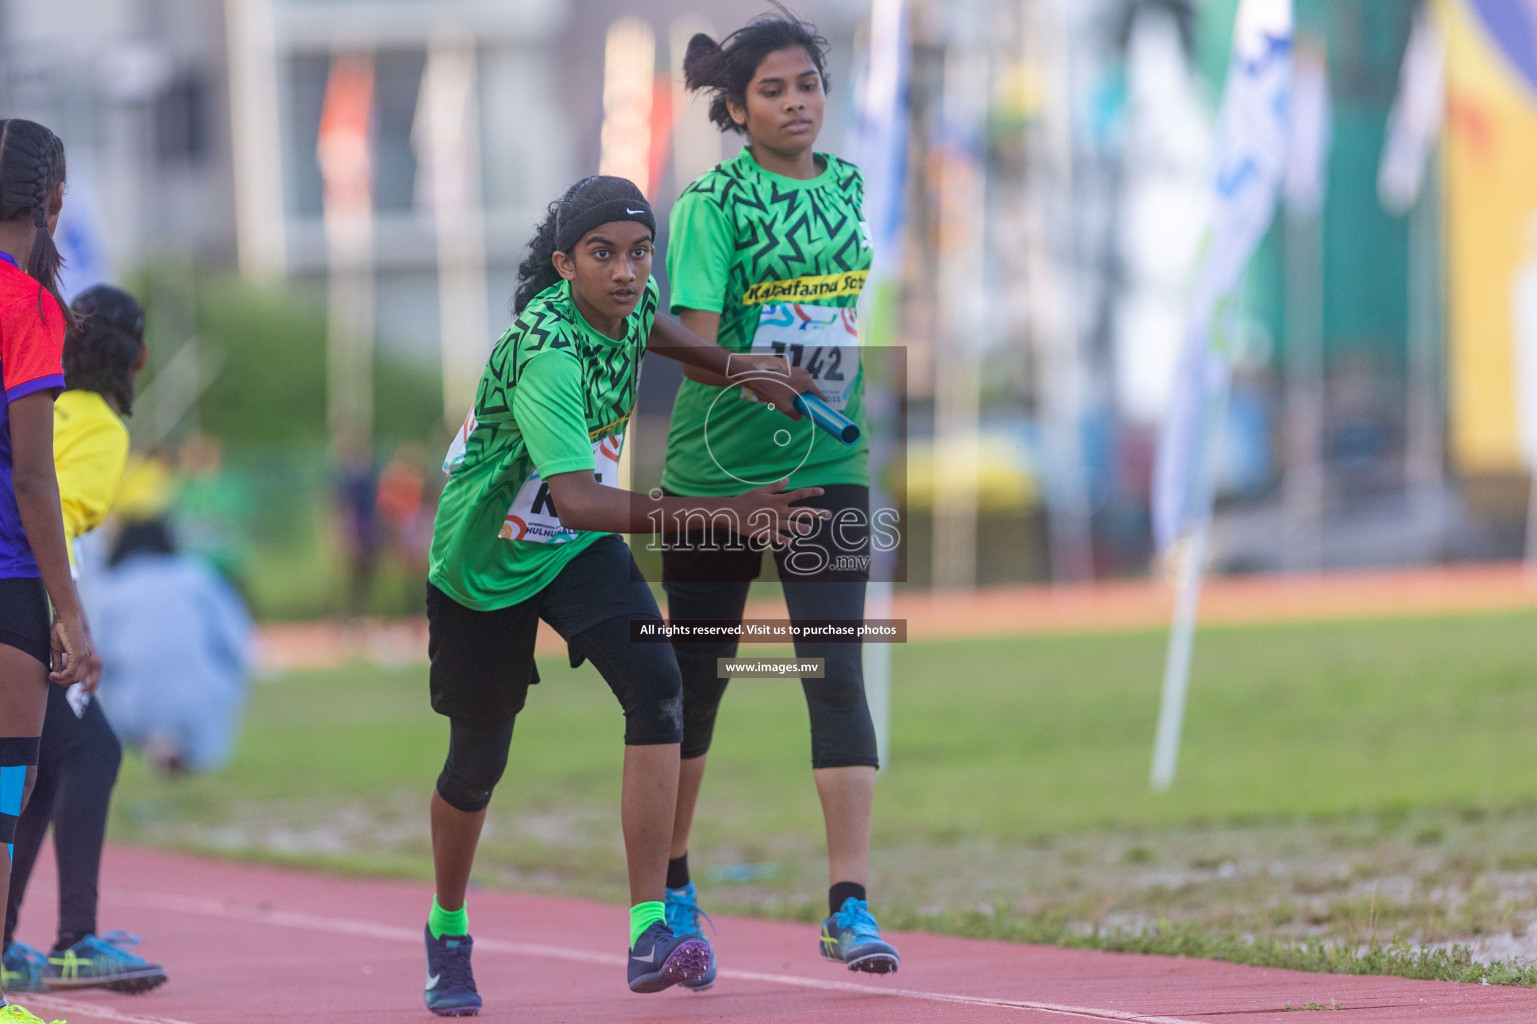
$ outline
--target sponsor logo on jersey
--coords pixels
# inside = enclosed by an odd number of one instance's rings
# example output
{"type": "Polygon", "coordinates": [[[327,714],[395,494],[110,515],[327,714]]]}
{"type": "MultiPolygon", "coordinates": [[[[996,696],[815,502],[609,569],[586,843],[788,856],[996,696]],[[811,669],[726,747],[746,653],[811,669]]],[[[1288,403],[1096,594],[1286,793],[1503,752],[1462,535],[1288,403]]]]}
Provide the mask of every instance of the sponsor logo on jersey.
{"type": "Polygon", "coordinates": [[[744,306],[761,305],[772,302],[789,302],[814,303],[818,301],[860,295],[869,271],[859,270],[820,276],[807,276],[781,281],[770,281],[757,283],[743,293],[741,301],[744,306]]]}

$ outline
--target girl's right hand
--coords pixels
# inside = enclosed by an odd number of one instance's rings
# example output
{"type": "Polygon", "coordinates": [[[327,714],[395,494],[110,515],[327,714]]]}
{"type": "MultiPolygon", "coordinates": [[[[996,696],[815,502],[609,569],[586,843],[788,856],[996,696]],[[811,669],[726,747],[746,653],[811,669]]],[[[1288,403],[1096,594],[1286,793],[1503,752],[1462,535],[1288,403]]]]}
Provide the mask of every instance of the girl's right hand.
{"type": "Polygon", "coordinates": [[[813,532],[816,521],[830,518],[830,511],[805,506],[791,507],[796,502],[822,495],[825,489],[818,487],[808,487],[787,491],[788,477],[747,492],[740,498],[746,505],[745,512],[747,530],[744,535],[756,539],[766,539],[773,543],[782,545],[813,532]]]}
{"type": "Polygon", "coordinates": [[[99,682],[101,663],[83,616],[71,616],[56,611],[51,629],[52,667],[49,678],[55,684],[67,687],[84,681],[86,692],[93,691],[99,682]]]}
{"type": "Polygon", "coordinates": [[[796,396],[809,392],[825,400],[825,396],[814,379],[804,367],[792,366],[781,356],[757,353],[733,353],[728,358],[728,366],[733,372],[729,379],[750,391],[760,400],[792,420],[803,418],[795,402],[796,396]]]}

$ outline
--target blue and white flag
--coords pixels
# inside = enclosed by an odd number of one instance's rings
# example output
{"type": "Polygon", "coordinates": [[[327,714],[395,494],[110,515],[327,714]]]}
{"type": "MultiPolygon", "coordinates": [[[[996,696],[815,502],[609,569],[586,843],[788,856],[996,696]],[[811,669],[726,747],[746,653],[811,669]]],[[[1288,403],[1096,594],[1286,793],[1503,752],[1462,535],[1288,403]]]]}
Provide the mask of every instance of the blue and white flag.
{"type": "MultiPolygon", "coordinates": [[[[901,263],[899,244],[903,225],[908,137],[908,20],[905,0],[873,0],[868,60],[857,80],[854,151],[864,179],[865,244],[873,247],[872,283],[897,276],[901,263]]],[[[873,294],[876,289],[867,286],[865,294],[873,294]]]]}
{"type": "Polygon", "coordinates": [[[1384,208],[1396,215],[1406,214],[1418,200],[1432,152],[1444,124],[1446,105],[1446,41],[1431,7],[1427,5],[1418,10],[1401,67],[1399,90],[1390,113],[1387,134],[1379,167],[1378,194],[1384,208]]]}
{"type": "Polygon", "coordinates": [[[1286,168],[1291,127],[1290,106],[1292,79],[1292,0],[1241,0],[1218,125],[1215,203],[1202,264],[1192,296],[1186,338],[1177,368],[1171,404],[1159,439],[1152,494],[1154,537],[1160,551],[1169,548],[1209,514],[1213,497],[1212,450],[1231,373],[1231,338],[1220,330],[1230,319],[1245,269],[1272,222],[1286,168]]]}
{"type": "Polygon", "coordinates": [[[88,162],[71,160],[67,195],[55,234],[55,241],[64,262],[59,277],[59,292],[67,303],[83,291],[98,284],[115,283],[95,191],[92,170],[88,162]]]}

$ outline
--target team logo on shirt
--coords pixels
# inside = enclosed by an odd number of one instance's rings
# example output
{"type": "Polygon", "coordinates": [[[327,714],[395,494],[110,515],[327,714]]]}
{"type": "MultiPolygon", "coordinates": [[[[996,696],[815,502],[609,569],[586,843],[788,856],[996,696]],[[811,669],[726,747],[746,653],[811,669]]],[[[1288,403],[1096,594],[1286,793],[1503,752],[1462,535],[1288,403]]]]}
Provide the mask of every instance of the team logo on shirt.
{"type": "Polygon", "coordinates": [[[868,275],[866,269],[819,276],[805,276],[779,281],[763,281],[749,287],[742,295],[741,302],[743,306],[755,306],[773,302],[813,303],[823,300],[860,295],[868,275]]]}

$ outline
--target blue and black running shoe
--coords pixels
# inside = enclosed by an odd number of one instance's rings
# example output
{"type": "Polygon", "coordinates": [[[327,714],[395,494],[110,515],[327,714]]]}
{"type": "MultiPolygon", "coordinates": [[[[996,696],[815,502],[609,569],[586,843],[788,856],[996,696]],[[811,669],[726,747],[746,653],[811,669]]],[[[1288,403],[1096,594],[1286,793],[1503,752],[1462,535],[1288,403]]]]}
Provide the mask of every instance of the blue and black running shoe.
{"type": "Polygon", "coordinates": [[[48,956],[43,981],[50,990],[68,990],[99,987],[132,994],[145,993],[168,980],[165,969],[125,950],[121,946],[139,943],[137,937],[125,932],[113,932],[105,936],[87,935],[66,949],[53,951],[48,956]]]}
{"type": "Polygon", "coordinates": [[[5,949],[0,962],[0,984],[5,992],[18,993],[31,993],[47,991],[43,980],[48,966],[46,957],[39,951],[19,941],[14,941],[5,949]]]}
{"type": "Polygon", "coordinates": [[[893,973],[897,971],[900,959],[897,949],[882,939],[879,927],[866,902],[852,897],[846,899],[839,910],[824,922],[821,934],[821,952],[824,958],[846,964],[848,969],[879,974],[893,973]]]}
{"type": "Polygon", "coordinates": [[[440,1016],[476,1016],[482,1007],[482,1000],[477,991],[471,967],[472,939],[469,935],[434,938],[429,927],[426,931],[427,973],[425,989],[425,1004],[431,1012],[440,1016]]]}
{"type": "Polygon", "coordinates": [[[704,942],[711,954],[709,966],[703,975],[696,979],[686,979],[679,982],[683,987],[692,991],[700,992],[712,988],[717,976],[717,966],[713,952],[698,923],[701,917],[710,922],[713,930],[713,921],[698,906],[694,883],[689,882],[685,887],[665,890],[664,911],[668,928],[676,935],[695,935],[704,942]]]}
{"type": "Polygon", "coordinates": [[[631,991],[639,993],[657,992],[678,983],[701,978],[712,968],[713,955],[707,942],[697,933],[677,935],[662,921],[647,927],[629,951],[628,968],[628,983],[631,991]]]}

